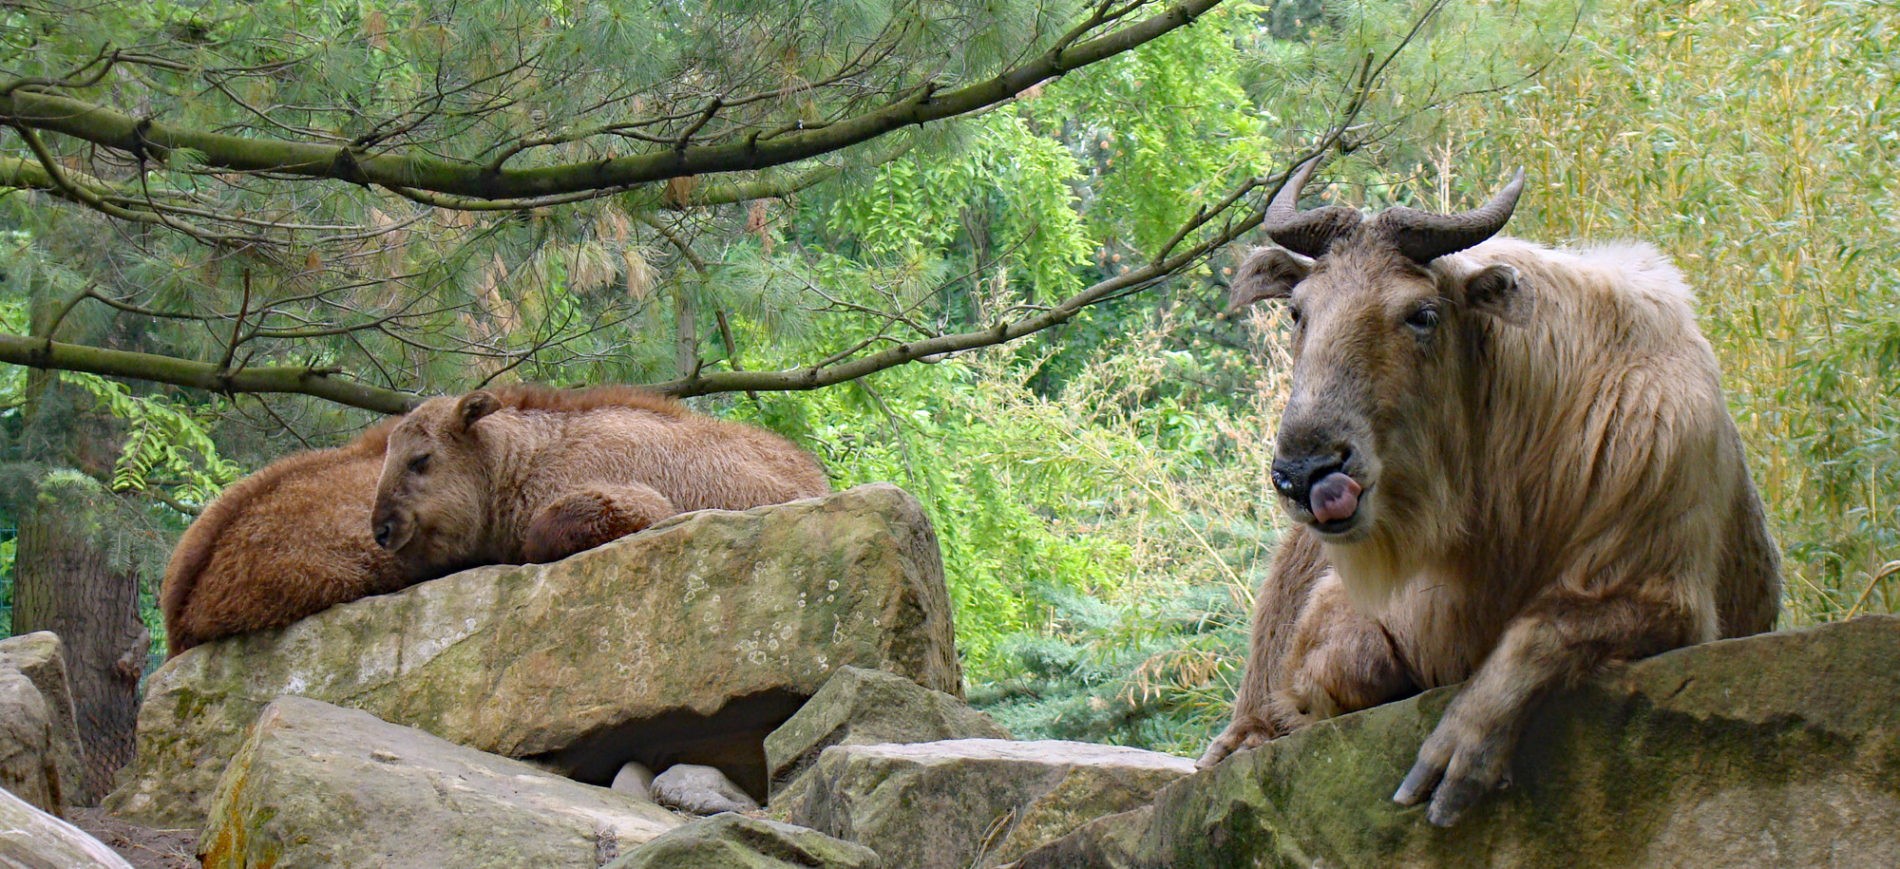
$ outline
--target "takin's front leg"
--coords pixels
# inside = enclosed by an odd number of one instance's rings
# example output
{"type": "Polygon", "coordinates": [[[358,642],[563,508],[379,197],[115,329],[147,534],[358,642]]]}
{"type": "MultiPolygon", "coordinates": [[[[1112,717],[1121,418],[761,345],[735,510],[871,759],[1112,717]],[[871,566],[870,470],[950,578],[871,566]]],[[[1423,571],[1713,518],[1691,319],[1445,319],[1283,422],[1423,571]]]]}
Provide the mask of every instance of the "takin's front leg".
{"type": "Polygon", "coordinates": [[[1338,575],[1329,570],[1314,588],[1296,626],[1280,679],[1269,700],[1275,718],[1289,731],[1329,718],[1408,697],[1420,690],[1394,650],[1391,638],[1380,625],[1353,606],[1338,575]]]}
{"type": "Polygon", "coordinates": [[[1436,826],[1451,826],[1478,798],[1503,783],[1513,751],[1533,704],[1551,689],[1580,683],[1607,661],[1637,659],[1690,644],[1699,639],[1695,619],[1679,595],[1682,587],[1661,580],[1644,586],[1582,592],[1560,587],[1544,592],[1510,622],[1495,649],[1447,710],[1442,720],[1423,744],[1415,764],[1392,798],[1402,805],[1414,805],[1431,797],[1427,818],[1436,826]]]}
{"type": "Polygon", "coordinates": [[[1295,528],[1280,549],[1256,598],[1250,654],[1230,725],[1214,739],[1196,765],[1206,769],[1238,750],[1252,747],[1321,719],[1404,697],[1417,691],[1400,666],[1379,626],[1352,607],[1338,578],[1325,563],[1315,539],[1301,528],[1295,528]]]}
{"type": "Polygon", "coordinates": [[[639,484],[594,485],[564,494],[536,512],[523,538],[523,558],[528,563],[552,562],[644,529],[662,519],[680,513],[669,500],[652,488],[639,484]]]}
{"type": "Polygon", "coordinates": [[[1288,731],[1284,723],[1275,720],[1271,704],[1272,689],[1281,682],[1281,670],[1297,623],[1312,588],[1327,568],[1318,541],[1301,526],[1286,530],[1260,587],[1256,590],[1251,622],[1249,654],[1235,700],[1232,721],[1211,743],[1197,762],[1199,768],[1208,768],[1240,749],[1253,748],[1288,731]]]}

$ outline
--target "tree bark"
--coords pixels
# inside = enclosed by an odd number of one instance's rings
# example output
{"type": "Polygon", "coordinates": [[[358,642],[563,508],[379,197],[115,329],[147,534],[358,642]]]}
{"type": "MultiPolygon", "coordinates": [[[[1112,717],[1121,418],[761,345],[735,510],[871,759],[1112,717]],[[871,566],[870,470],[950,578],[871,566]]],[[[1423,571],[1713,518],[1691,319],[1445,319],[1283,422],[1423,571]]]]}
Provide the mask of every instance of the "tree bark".
{"type": "Polygon", "coordinates": [[[75,805],[94,805],[111,787],[113,775],[132,758],[139,680],[149,648],[149,637],[139,615],[139,578],[135,571],[114,569],[96,534],[84,533],[85,517],[64,515],[73,509],[71,498],[37,498],[20,518],[15,571],[13,628],[18,634],[47,629],[57,634],[65,645],[69,677],[86,765],[84,780],[68,797],[75,805]]]}
{"type": "Polygon", "coordinates": [[[675,296],[675,368],[680,381],[691,381],[699,372],[698,305],[694,294],[700,289],[694,281],[676,281],[675,296]]]}
{"type": "MultiPolygon", "coordinates": [[[[150,646],[139,608],[140,581],[132,558],[113,557],[122,519],[104,494],[89,489],[86,477],[64,480],[42,474],[30,494],[17,500],[18,534],[15,555],[12,628],[17,634],[47,629],[59,635],[65,647],[69,683],[86,766],[82,780],[65,795],[73,805],[95,805],[111,787],[114,774],[131,759],[140,679],[150,646]]],[[[114,432],[87,411],[88,400],[50,374],[36,372],[27,378],[24,438],[28,455],[38,455],[47,468],[98,469],[109,466],[117,452],[114,432]]]]}

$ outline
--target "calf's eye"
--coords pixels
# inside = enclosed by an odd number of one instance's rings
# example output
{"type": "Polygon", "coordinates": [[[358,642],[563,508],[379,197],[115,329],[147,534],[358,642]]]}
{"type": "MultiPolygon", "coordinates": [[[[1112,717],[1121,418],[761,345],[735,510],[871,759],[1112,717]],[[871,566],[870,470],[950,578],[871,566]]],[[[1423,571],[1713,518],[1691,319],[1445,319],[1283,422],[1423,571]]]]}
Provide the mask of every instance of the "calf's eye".
{"type": "Polygon", "coordinates": [[[410,460],[408,467],[411,472],[418,473],[424,472],[428,467],[431,456],[430,454],[422,454],[410,460]]]}
{"type": "Polygon", "coordinates": [[[1438,325],[1439,315],[1435,308],[1427,306],[1418,309],[1411,313],[1406,320],[1407,325],[1421,332],[1430,331],[1438,325]]]}

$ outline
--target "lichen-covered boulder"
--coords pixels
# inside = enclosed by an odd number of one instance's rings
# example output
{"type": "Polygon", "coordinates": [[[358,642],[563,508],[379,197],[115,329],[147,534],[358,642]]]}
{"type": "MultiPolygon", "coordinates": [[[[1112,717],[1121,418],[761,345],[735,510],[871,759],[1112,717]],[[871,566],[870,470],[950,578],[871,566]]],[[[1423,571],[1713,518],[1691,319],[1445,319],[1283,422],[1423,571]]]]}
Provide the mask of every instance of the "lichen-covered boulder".
{"type": "Polygon", "coordinates": [[[415,729],[386,723],[366,713],[303,698],[285,697],[270,704],[224,772],[199,849],[207,868],[366,866],[421,869],[525,866],[592,868],[683,823],[681,819],[649,802],[547,773],[527,764],[458,746],[415,729]]]}
{"type": "Polygon", "coordinates": [[[968,706],[960,697],[919,686],[915,681],[895,674],[849,666],[841,668],[800,710],[763,741],[773,800],[779,800],[792,780],[815,763],[821,751],[833,745],[851,745],[925,742],[969,738],[1009,739],[1010,734],[987,715],[968,706]]]}
{"type": "Polygon", "coordinates": [[[1092,819],[1142,805],[1159,789],[1194,772],[1188,759],[1138,749],[1073,742],[966,739],[926,743],[834,746],[825,750],[810,772],[804,797],[792,807],[790,822],[868,846],[890,865],[926,869],[958,869],[999,864],[1063,835],[1092,819]]]}
{"type": "Polygon", "coordinates": [[[138,726],[138,754],[127,783],[107,801],[115,813],[159,827],[201,824],[211,790],[251,721],[277,695],[305,696],[359,709],[487,752],[539,761],[603,786],[630,760],[658,770],[682,761],[716,766],[758,798],[766,791],[762,741],[843,665],[888,669],[933,689],[962,693],[936,536],[916,500],[893,486],[875,484],[820,498],[740,512],[706,511],[678,516],[646,531],[552,564],[480,568],[326,610],[289,627],[207,644],[173,658],[150,679],[138,726]]]}
{"type": "Polygon", "coordinates": [[[1488,797],[1448,830],[1427,823],[1422,808],[1397,807],[1389,798],[1457,689],[1443,689],[1306,728],[1162,789],[1151,807],[1097,821],[1022,858],[1022,867],[1311,866],[1900,866],[1900,666],[1900,617],[1871,617],[1812,629],[1710,643],[1616,668],[1581,688],[1552,697],[1531,720],[1514,761],[1512,787],[1488,797]]]}
{"type": "Polygon", "coordinates": [[[29,804],[5,789],[0,789],[0,865],[12,869],[132,869],[131,865],[110,848],[72,825],[29,804]]]}
{"type": "Polygon", "coordinates": [[[77,791],[84,773],[82,753],[61,642],[54,633],[41,631],[0,640],[0,785],[54,815],[60,814],[60,803],[77,791]]]}
{"type": "Polygon", "coordinates": [[[605,869],[874,869],[886,865],[868,848],[793,825],[726,812],[680,827],[628,852],[605,869]]]}

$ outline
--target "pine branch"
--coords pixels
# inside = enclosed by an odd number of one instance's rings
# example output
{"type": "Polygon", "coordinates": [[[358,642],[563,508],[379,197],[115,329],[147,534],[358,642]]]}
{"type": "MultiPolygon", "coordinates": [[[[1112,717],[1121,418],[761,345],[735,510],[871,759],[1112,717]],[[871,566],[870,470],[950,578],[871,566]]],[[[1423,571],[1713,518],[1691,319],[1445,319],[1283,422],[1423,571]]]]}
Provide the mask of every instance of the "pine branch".
{"type": "MultiPolygon", "coordinates": [[[[880,334],[858,344],[857,350],[884,342],[886,349],[863,355],[846,351],[816,365],[775,371],[725,371],[705,373],[695,368],[684,378],[648,386],[657,392],[682,397],[730,392],[803,391],[846,382],[907,363],[1003,344],[1067,322],[1086,308],[1157,285],[1188,266],[1251,231],[1264,218],[1264,199],[1240,213],[1240,202],[1278,179],[1252,178],[1238,186],[1214,208],[1198,211],[1165,247],[1143,265],[1097,283],[1056,304],[1014,319],[1002,319],[984,329],[901,342],[880,334]],[[1181,246],[1191,230],[1212,224],[1217,218],[1223,222],[1196,244],[1181,246]]],[[[297,393],[384,413],[403,413],[425,398],[337,377],[337,369],[291,366],[250,368],[228,371],[214,364],[154,354],[117,350],[0,334],[0,362],[53,370],[69,370],[198,388],[220,393],[297,393]]],[[[1338,128],[1308,157],[1337,143],[1338,128]]]]}
{"type": "Polygon", "coordinates": [[[1084,41],[1074,32],[1038,56],[982,82],[943,92],[929,81],[883,107],[821,126],[795,126],[779,134],[752,133],[743,140],[719,145],[689,145],[683,138],[677,146],[637,155],[541,167],[496,170],[489,165],[413,152],[373,153],[357,146],[245,137],[171,125],[58,94],[21,87],[20,82],[0,83],[0,121],[20,128],[59,133],[108,148],[157,160],[177,148],[195,151],[206,166],[229,171],[274,173],[481,200],[533,200],[606,190],[619,190],[685,176],[766,169],[831,153],[907,127],[949,119],[1003,103],[1038,83],[1123,53],[1191,24],[1221,0],[1180,0],[1158,14],[1084,41]]]}

